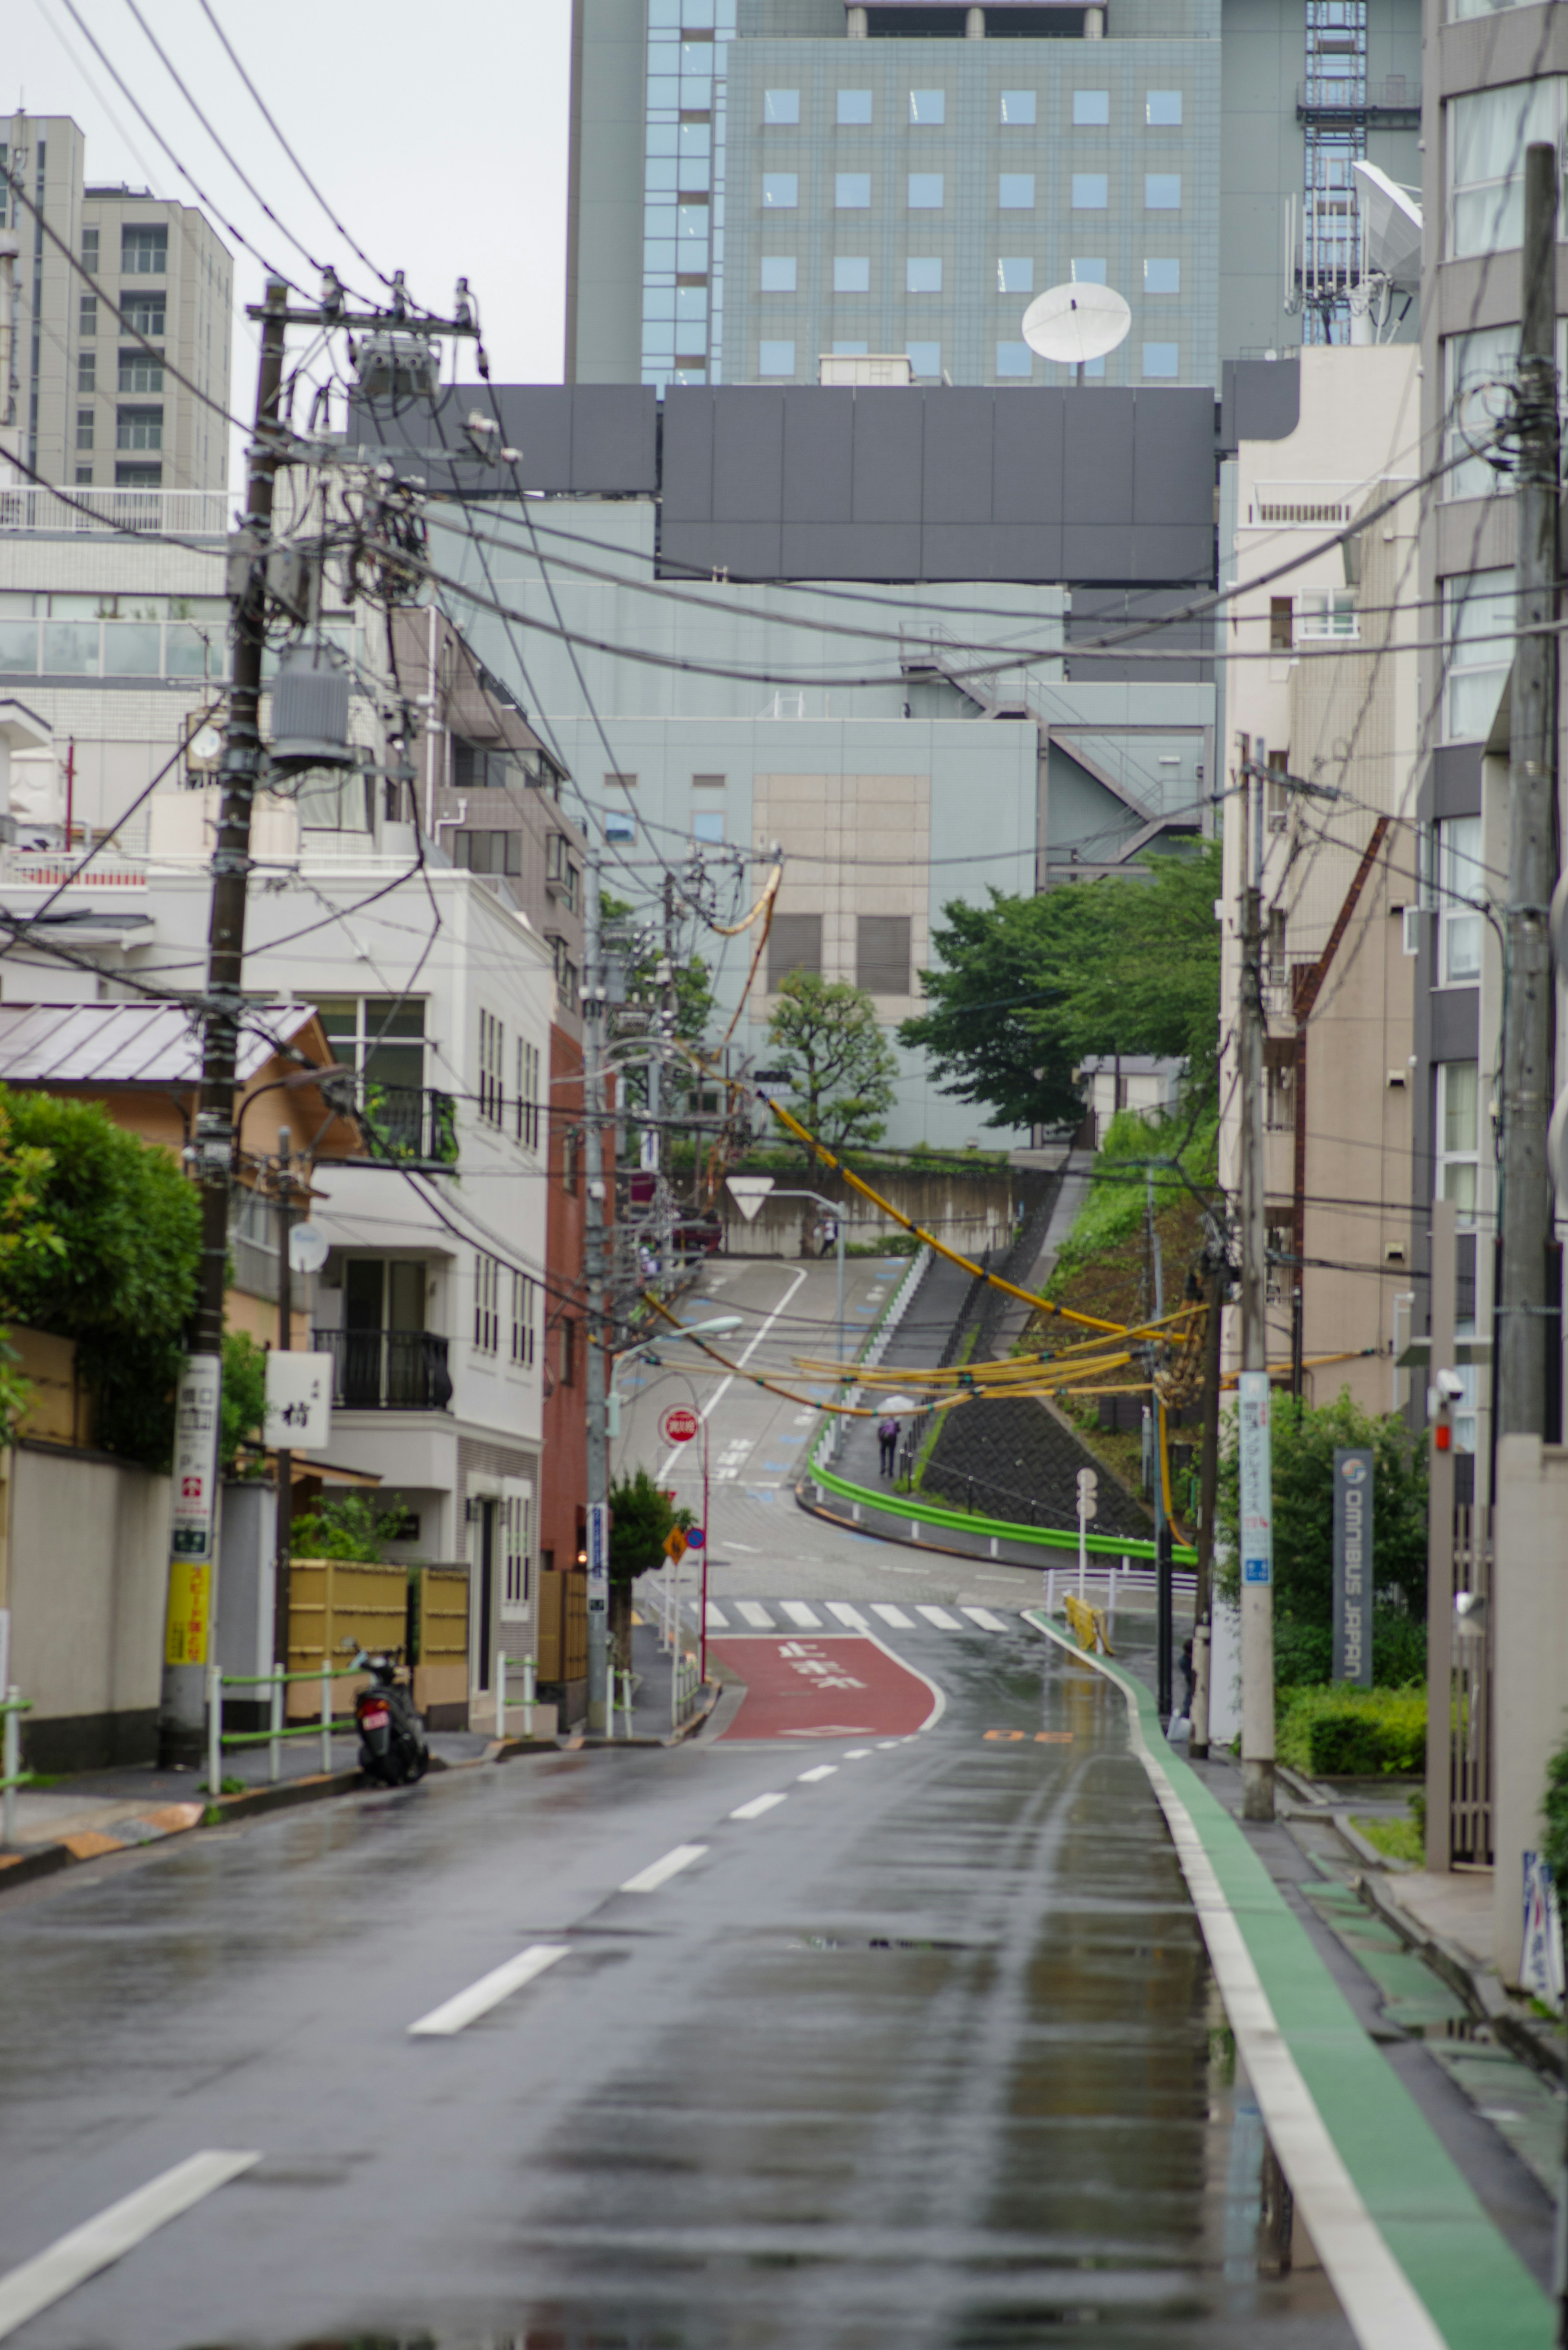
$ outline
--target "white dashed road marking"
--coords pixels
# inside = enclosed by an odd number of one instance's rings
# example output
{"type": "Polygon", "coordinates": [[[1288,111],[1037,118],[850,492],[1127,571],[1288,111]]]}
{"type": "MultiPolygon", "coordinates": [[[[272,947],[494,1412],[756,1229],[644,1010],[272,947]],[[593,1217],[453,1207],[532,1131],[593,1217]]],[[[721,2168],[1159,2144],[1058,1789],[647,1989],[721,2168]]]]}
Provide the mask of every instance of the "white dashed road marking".
{"type": "Polygon", "coordinates": [[[676,1847],[658,1860],[623,1883],[619,1888],[622,1893],[651,1893],[707,1853],[706,1845],[682,1845],[676,1847]]]}
{"type": "Polygon", "coordinates": [[[568,1946],[543,1944],[529,1947],[410,2025],[410,2035],[429,2036],[454,2034],[538,1976],[568,1953],[568,1946]]]}
{"type": "Polygon", "coordinates": [[[732,1819],[749,1820],[759,1817],[773,1808],[787,1800],[784,1794],[771,1792],[761,1794],[732,1811],[729,1815],[732,1819]]]}

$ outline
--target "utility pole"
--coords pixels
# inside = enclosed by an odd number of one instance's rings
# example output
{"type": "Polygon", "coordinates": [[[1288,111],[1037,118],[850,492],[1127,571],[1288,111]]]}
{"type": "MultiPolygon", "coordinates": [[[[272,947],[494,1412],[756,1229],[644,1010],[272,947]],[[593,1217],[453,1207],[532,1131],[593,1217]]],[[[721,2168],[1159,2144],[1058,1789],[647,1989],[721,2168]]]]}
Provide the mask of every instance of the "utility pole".
{"type": "Polygon", "coordinates": [[[1272,1495],[1266,1311],[1266,1242],[1262,1060],[1262,778],[1267,754],[1261,740],[1253,758],[1243,736],[1241,767],[1245,786],[1241,904],[1242,946],[1236,1024],[1240,1061],[1241,1241],[1241,1361],[1240,1380],[1241,1744],[1244,1818],[1256,1821],[1274,1818],[1274,1698],[1272,1558],[1272,1495]]]}
{"type": "Polygon", "coordinates": [[[587,1192],[585,1227],[587,1555],[587,1717],[589,1731],[608,1731],[608,1506],[609,1471],[607,1398],[610,1328],[606,1308],[606,1184],[603,1169],[603,1025],[605,1015],[600,926],[600,879],[598,852],[590,848],[585,870],[584,1147],[587,1192]]]}
{"type": "MultiPolygon", "coordinates": [[[[1173,1644],[1172,1534],[1165,1500],[1166,1430],[1165,1406],[1157,1384],[1156,1370],[1161,1340],[1156,1337],[1147,1347],[1155,1441],[1154,1503],[1156,1571],[1157,1656],[1157,1707],[1163,1727],[1168,1724],[1173,1709],[1173,1644]]],[[[1154,1321],[1162,1322],[1164,1315],[1163,1254],[1155,1220],[1153,1171],[1146,1172],[1146,1219],[1154,1321]]]]}
{"type": "Polygon", "coordinates": [[[1555,362],[1556,161],[1552,146],[1536,143],[1525,149],[1521,346],[1515,410],[1519,443],[1517,486],[1517,627],[1511,675],[1507,902],[1503,910],[1503,998],[1499,1206],[1500,1265],[1495,1419],[1497,1435],[1546,1433],[1548,1304],[1546,1252],[1552,1234],[1554,1191],[1547,1162],[1547,1134],[1553,1088],[1554,1027],[1548,908],[1557,879],[1556,785],[1559,441],[1555,362]]]}
{"type": "MultiPolygon", "coordinates": [[[[281,1448],[276,1452],[276,1498],[275,1548],[274,1660],[284,1670],[288,1669],[292,1516],[292,1451],[281,1448]]],[[[290,1128],[281,1126],[278,1131],[278,1219],[279,1252],[277,1347],[285,1353],[292,1349],[292,1267],[290,1243],[293,1221],[290,1128]]]]}
{"type": "Polygon", "coordinates": [[[201,1188],[202,1235],[198,1295],[189,1368],[177,1401],[175,1516],[160,1728],[161,1759],[167,1762],[194,1760],[201,1754],[209,1632],[215,1622],[218,1423],[236,1078],[252,812],[262,763],[259,723],[265,617],[265,557],[271,536],[275,473],[281,460],[279,402],[285,352],[286,287],[269,278],[261,317],[262,335],[254,439],[250,450],[243,575],[233,593],[233,677],[221,772],[222,795],[209,927],[202,1068],[194,1143],[195,1173],[201,1188]]]}
{"type": "Polygon", "coordinates": [[[1189,1753],[1192,1760],[1206,1760],[1210,1744],[1210,1679],[1212,1666],[1212,1583],[1214,1515],[1217,1499],[1223,1308],[1227,1291],[1225,1256],[1217,1243],[1211,1243],[1209,1307],[1204,1332],[1204,1407],[1199,1472],[1199,1520],[1194,1601],[1193,1694],[1189,1753]]]}

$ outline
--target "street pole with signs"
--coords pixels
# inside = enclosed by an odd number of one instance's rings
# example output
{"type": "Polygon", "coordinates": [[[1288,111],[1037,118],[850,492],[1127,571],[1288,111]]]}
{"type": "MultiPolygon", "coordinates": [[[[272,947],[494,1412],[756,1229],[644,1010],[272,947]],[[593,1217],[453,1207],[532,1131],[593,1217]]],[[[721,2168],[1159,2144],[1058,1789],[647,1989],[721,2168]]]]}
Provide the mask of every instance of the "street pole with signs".
{"type": "Polygon", "coordinates": [[[1085,1597],[1087,1547],[1087,1526],[1097,1514],[1097,1473],[1093,1468],[1085,1467],[1078,1471],[1076,1480],[1078,1527],[1078,1598],[1082,1605],[1085,1597]]]}
{"type": "Polygon", "coordinates": [[[213,1623],[222,1363],[219,1354],[202,1353],[189,1357],[176,1391],[171,1548],[160,1743],[160,1760],[166,1764],[191,1761],[200,1754],[204,1723],[207,1666],[213,1623]]]}

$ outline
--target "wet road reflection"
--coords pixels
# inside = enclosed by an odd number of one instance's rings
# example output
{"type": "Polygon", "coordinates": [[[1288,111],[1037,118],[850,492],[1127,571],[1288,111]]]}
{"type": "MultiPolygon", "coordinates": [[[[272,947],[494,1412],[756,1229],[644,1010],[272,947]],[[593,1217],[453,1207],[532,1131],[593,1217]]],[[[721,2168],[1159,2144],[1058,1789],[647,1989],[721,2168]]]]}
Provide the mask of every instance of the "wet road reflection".
{"type": "MultiPolygon", "coordinates": [[[[462,1798],[406,1816],[397,1899],[421,1916],[421,1962],[461,1928],[476,1931],[394,1999],[355,1978],[345,1878],[364,1892],[363,1837],[387,1845],[386,1821],[323,1832],[306,1858],[279,1832],[247,1845],[249,1949],[220,1913],[222,1883],[149,1867],[99,1893],[127,1954],[145,1937],[152,1966],[103,2004],[105,1942],[40,1905],[5,1935],[61,2026],[83,2003],[102,2103],[126,2126],[183,1965],[197,2064],[178,2083],[193,2143],[265,2146],[268,2159],[204,2208],[198,2232],[171,2233],[26,2329],[21,2345],[354,2345],[357,2350],[990,2350],[1084,2332],[1109,2350],[1349,2350],[1351,2336],[1302,2230],[1292,2230],[1169,1840],[1127,1742],[1120,1695],[1020,1627],[1007,1637],[899,1641],[950,1697],[938,1730],[799,1788],[774,1749],[734,1745],[691,1757],[596,1757],[567,1775],[497,1774],[482,1857],[462,1798]],[[404,2022],[480,1971],[476,1921],[501,1905],[510,1933],[559,1931],[573,1951],[548,1977],[451,2042],[403,2044],[404,2022]],[[657,1895],[569,1899],[581,1850],[647,1816],[636,1861],[685,1836],[707,1838],[706,1858],[657,1895]],[[325,2115],[295,2073],[340,2029],[352,2035],[325,2115]],[[766,1816],[731,1825],[730,1807],[770,1784],[793,1791],[766,1816]],[[47,1941],[63,1967],[55,1995],[37,1969],[47,1941]],[[214,1940],[235,1960],[232,1983],[211,1962],[214,1940]],[[291,2019],[317,2038],[288,2057],[291,2019]]],[[[47,2041],[0,2034],[0,2102],[81,2092],[47,2041]]],[[[81,2113],[57,2120],[62,2151],[84,2143],[81,2113]]],[[[619,1842],[605,1886],[628,1875],[619,1842]]]]}

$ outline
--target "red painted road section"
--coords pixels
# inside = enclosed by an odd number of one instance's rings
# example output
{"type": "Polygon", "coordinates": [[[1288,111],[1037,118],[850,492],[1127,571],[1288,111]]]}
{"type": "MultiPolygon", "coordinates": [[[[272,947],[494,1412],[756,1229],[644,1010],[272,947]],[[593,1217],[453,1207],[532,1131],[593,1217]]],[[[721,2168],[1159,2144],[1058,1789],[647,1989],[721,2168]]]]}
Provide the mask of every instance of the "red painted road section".
{"type": "Polygon", "coordinates": [[[709,1639],[708,1648],[747,1686],[737,1717],[721,1735],[727,1740],[809,1740],[849,1736],[905,1737],[924,1728],[941,1704],[930,1684],[871,1639],[857,1634],[790,1637],[762,1635],[709,1639]]]}

